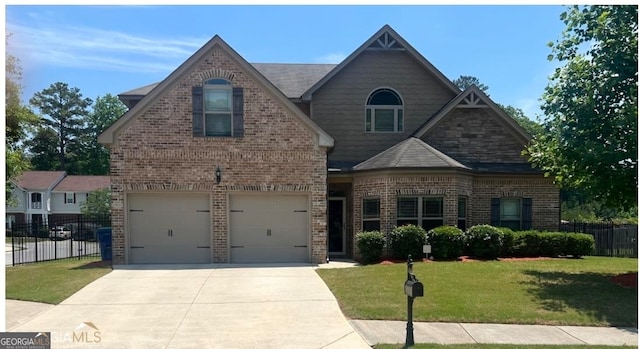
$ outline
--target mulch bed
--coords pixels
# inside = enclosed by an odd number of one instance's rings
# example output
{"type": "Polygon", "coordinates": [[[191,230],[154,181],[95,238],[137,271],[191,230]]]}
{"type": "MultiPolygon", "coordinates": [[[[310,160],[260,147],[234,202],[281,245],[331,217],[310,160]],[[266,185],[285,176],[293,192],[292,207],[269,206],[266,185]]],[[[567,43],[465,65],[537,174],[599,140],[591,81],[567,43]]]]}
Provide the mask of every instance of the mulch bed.
{"type": "Polygon", "coordinates": [[[627,273],[614,276],[609,278],[610,281],[624,287],[633,288],[637,289],[638,287],[638,272],[629,272],[631,273],[627,273]]]}

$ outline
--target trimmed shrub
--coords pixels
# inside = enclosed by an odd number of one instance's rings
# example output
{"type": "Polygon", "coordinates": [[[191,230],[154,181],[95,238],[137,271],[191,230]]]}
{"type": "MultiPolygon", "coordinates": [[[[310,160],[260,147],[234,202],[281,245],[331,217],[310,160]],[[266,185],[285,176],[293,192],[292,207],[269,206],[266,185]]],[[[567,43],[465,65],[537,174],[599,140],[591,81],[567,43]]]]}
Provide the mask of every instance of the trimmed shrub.
{"type": "Polygon", "coordinates": [[[423,228],[415,225],[406,225],[404,226],[397,227],[389,234],[390,242],[391,254],[394,259],[407,259],[409,253],[413,259],[421,259],[423,255],[423,247],[426,243],[426,233],[423,228]]]}
{"type": "Polygon", "coordinates": [[[356,234],[356,243],[360,253],[362,257],[363,264],[370,264],[379,262],[381,258],[385,244],[385,237],[383,233],[378,231],[364,231],[356,234]]]}
{"type": "Polygon", "coordinates": [[[464,241],[464,232],[455,226],[440,226],[428,231],[426,235],[426,242],[432,246],[432,251],[431,255],[436,259],[454,259],[460,256],[462,253],[464,241]]]}
{"type": "Polygon", "coordinates": [[[576,258],[592,254],[595,249],[595,240],[593,236],[589,234],[579,233],[564,233],[566,240],[565,246],[564,255],[570,255],[576,258]]]}
{"type": "Polygon", "coordinates": [[[510,228],[502,227],[496,227],[503,235],[503,244],[502,251],[500,256],[515,256],[515,234],[510,228]]]}
{"type": "Polygon", "coordinates": [[[538,233],[538,237],[540,240],[541,251],[540,252],[540,256],[551,257],[556,257],[564,254],[566,243],[566,234],[558,232],[544,232],[538,233]]]}
{"type": "Polygon", "coordinates": [[[471,255],[478,258],[485,259],[495,259],[500,256],[503,246],[503,233],[495,227],[488,225],[476,225],[469,228],[465,234],[465,242],[471,255]]]}

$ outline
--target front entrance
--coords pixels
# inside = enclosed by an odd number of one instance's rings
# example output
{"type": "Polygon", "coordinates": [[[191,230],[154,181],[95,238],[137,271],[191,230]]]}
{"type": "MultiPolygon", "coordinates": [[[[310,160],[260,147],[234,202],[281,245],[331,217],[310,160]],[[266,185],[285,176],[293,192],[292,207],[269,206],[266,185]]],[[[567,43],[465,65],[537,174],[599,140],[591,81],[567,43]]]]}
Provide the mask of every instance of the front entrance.
{"type": "Polygon", "coordinates": [[[346,223],[346,202],[345,198],[339,197],[329,197],[328,213],[328,251],[329,255],[345,255],[346,251],[346,235],[345,231],[346,223]]]}

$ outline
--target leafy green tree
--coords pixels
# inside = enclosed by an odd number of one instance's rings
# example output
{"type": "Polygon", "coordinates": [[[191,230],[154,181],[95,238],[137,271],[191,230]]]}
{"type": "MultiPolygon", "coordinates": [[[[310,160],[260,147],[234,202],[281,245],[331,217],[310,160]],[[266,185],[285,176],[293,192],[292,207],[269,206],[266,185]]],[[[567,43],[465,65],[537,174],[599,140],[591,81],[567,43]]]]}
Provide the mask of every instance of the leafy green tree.
{"type": "Polygon", "coordinates": [[[636,5],[576,6],[567,7],[559,18],[567,25],[560,39],[549,44],[552,54],[548,58],[565,64],[556,70],[544,92],[542,109],[545,115],[545,132],[535,139],[526,152],[532,164],[553,176],[558,184],[565,188],[577,188],[611,207],[630,208],[637,204],[637,129],[638,107],[638,10],[636,5]]]}
{"type": "Polygon", "coordinates": [[[66,170],[71,174],[75,173],[74,168],[70,167],[67,151],[85,130],[85,118],[88,114],[87,108],[91,105],[92,100],[88,98],[83,98],[78,88],[69,88],[67,83],[57,82],[37,93],[30,99],[30,104],[39,109],[42,114],[44,114],[43,121],[45,125],[55,132],[58,142],[57,148],[58,168],[52,168],[49,170],[66,170]]]}
{"type": "Polygon", "coordinates": [[[111,211],[111,194],[109,189],[100,189],[92,192],[88,195],[86,200],[81,205],[81,213],[88,217],[97,216],[101,216],[110,215],[111,211]]]}
{"type": "Polygon", "coordinates": [[[497,104],[510,116],[524,129],[533,137],[545,131],[543,126],[539,123],[527,117],[522,109],[511,106],[506,106],[501,104],[497,104]]]}
{"type": "Polygon", "coordinates": [[[93,111],[86,116],[87,127],[86,132],[79,138],[78,149],[72,149],[72,152],[78,155],[79,172],[88,175],[105,175],[109,174],[109,152],[107,148],[97,142],[97,137],[107,128],[127,111],[126,107],[117,97],[107,93],[104,97],[98,97],[93,106],[93,111]]]}
{"type": "Polygon", "coordinates": [[[32,139],[31,139],[26,142],[30,155],[30,162],[32,169],[40,171],[49,171],[61,168],[58,155],[58,137],[53,129],[45,126],[39,126],[36,130],[32,139]]]}
{"type": "MultiPolygon", "coordinates": [[[[10,54],[6,54],[5,69],[5,115],[6,119],[5,136],[5,152],[6,170],[5,197],[8,203],[13,202],[12,191],[14,186],[12,181],[16,179],[22,172],[29,169],[30,165],[29,161],[24,152],[24,146],[23,142],[26,138],[27,129],[38,123],[39,119],[33,113],[29,108],[22,103],[21,96],[22,87],[20,83],[22,76],[22,70],[19,64],[19,60],[10,54]]],[[[9,40],[9,34],[7,37],[7,45],[9,40]]]]}
{"type": "Polygon", "coordinates": [[[477,87],[486,94],[489,95],[487,91],[488,91],[489,87],[480,82],[478,78],[473,76],[471,76],[461,75],[460,77],[452,81],[457,87],[464,91],[465,90],[472,85],[474,85],[477,87]]]}

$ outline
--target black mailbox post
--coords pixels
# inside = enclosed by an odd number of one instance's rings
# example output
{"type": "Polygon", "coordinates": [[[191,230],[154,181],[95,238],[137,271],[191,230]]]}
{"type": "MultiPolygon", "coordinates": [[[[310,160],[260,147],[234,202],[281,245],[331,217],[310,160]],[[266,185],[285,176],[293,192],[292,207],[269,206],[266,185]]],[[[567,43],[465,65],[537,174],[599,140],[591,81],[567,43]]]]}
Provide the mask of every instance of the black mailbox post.
{"type": "Polygon", "coordinates": [[[407,264],[407,279],[404,285],[404,291],[407,296],[407,306],[408,320],[406,330],[406,336],[405,347],[412,346],[414,345],[413,326],[413,301],[415,297],[424,297],[424,286],[415,276],[412,269],[413,263],[411,256],[409,254],[407,264]]]}

